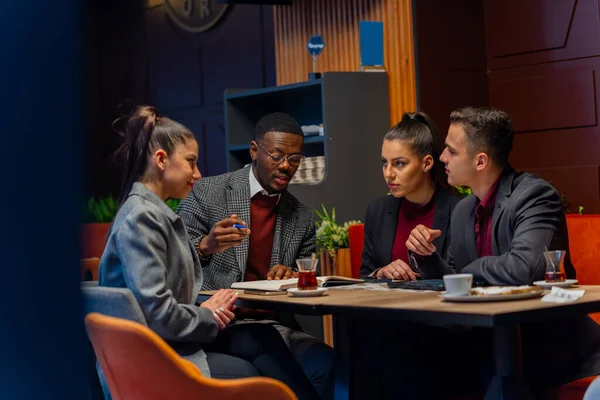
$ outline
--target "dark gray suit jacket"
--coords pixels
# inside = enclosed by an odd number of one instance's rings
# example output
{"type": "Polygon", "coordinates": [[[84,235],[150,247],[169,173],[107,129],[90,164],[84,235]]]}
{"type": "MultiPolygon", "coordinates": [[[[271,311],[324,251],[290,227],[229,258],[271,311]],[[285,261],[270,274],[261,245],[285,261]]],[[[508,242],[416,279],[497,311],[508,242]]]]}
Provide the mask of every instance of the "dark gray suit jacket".
{"type": "MultiPolygon", "coordinates": [[[[569,246],[566,222],[560,197],[554,188],[544,180],[535,175],[527,173],[517,173],[509,166],[503,173],[498,188],[493,215],[492,242],[493,256],[479,257],[476,246],[475,227],[475,210],[476,198],[473,194],[460,201],[456,206],[452,215],[451,232],[451,241],[446,260],[436,254],[426,258],[423,267],[429,278],[441,277],[445,274],[458,272],[472,273],[475,280],[482,280],[494,285],[525,285],[537,280],[544,280],[545,262],[543,255],[545,247],[552,250],[568,250],[569,246]]],[[[565,272],[569,278],[574,278],[576,274],[567,251],[565,263],[565,272]]]]}
{"type": "MultiPolygon", "coordinates": [[[[392,263],[392,250],[397,227],[399,213],[403,199],[398,199],[393,196],[389,195],[373,200],[368,206],[365,219],[364,246],[362,254],[362,264],[360,270],[360,276],[367,276],[378,269],[392,263]]],[[[444,189],[438,188],[436,194],[434,217],[432,228],[441,230],[442,234],[433,241],[439,254],[446,256],[450,239],[449,229],[451,216],[454,208],[460,199],[450,194],[444,189]]]]}
{"type": "MultiPolygon", "coordinates": [[[[186,226],[187,231],[192,241],[198,242],[209,233],[214,224],[235,214],[247,224],[248,228],[252,229],[252,222],[250,218],[250,201],[249,166],[236,171],[217,176],[204,178],[197,182],[189,196],[181,202],[178,211],[186,226]]],[[[286,191],[281,194],[277,209],[277,218],[270,266],[281,264],[296,269],[295,260],[299,258],[308,257],[315,251],[316,236],[314,214],[313,210],[301,204],[293,195],[286,191]]],[[[213,255],[209,264],[204,266],[204,282],[202,288],[208,290],[230,288],[232,283],[242,281],[245,275],[249,243],[246,239],[242,244],[213,255]]]]}
{"type": "Polygon", "coordinates": [[[182,219],[166,205],[164,201],[141,183],[135,183],[127,199],[118,212],[111,229],[107,244],[101,259],[99,270],[99,286],[125,287],[131,290],[142,310],[148,326],[171,345],[181,355],[199,367],[203,375],[210,376],[205,354],[200,345],[213,342],[218,333],[218,326],[209,309],[196,306],[195,302],[202,283],[202,268],[187,234],[182,219]]]}
{"type": "MultiPolygon", "coordinates": [[[[444,275],[457,272],[472,273],[475,279],[483,280],[493,285],[525,285],[544,278],[545,271],[544,248],[569,250],[567,226],[559,194],[551,185],[536,175],[525,173],[517,173],[510,166],[503,171],[498,189],[493,217],[493,229],[492,234],[493,256],[479,257],[477,251],[474,226],[475,222],[475,196],[471,195],[460,201],[455,208],[451,223],[451,242],[446,261],[436,254],[428,257],[419,257],[421,269],[425,269],[429,278],[440,278],[444,275]]],[[[522,324],[522,333],[525,373],[533,387],[542,391],[574,379],[600,374],[600,327],[586,316],[563,319],[555,319],[545,322],[522,324]]],[[[567,252],[565,271],[569,278],[575,278],[576,273],[567,252]]]]}

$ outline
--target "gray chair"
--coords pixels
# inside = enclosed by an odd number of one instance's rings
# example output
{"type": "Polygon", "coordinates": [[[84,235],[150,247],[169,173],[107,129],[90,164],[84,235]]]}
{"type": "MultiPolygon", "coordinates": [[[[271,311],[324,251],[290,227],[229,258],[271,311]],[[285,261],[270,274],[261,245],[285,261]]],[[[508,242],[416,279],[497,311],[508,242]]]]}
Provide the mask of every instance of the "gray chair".
{"type": "MultiPolygon", "coordinates": [[[[84,316],[91,312],[95,312],[106,315],[130,320],[140,323],[146,326],[146,321],[141,309],[135,298],[130,290],[126,288],[116,288],[104,287],[98,286],[98,281],[87,281],[80,284],[82,296],[84,316]]],[[[89,358],[94,361],[90,365],[90,372],[88,375],[90,379],[89,385],[90,391],[89,396],[91,400],[111,400],[111,396],[107,385],[90,342],[89,349],[89,358]]]]}

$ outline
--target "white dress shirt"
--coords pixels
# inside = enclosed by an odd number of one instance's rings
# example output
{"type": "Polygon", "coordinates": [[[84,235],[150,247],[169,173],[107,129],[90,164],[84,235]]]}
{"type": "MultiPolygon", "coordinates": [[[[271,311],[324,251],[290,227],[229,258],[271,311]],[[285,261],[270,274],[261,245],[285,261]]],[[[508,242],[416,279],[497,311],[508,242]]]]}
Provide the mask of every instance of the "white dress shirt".
{"type": "Polygon", "coordinates": [[[272,197],[276,196],[278,197],[277,202],[278,203],[280,199],[281,194],[280,193],[272,194],[268,194],[268,193],[262,186],[256,178],[253,169],[253,165],[250,169],[250,174],[249,178],[250,190],[251,198],[258,193],[272,197]]]}

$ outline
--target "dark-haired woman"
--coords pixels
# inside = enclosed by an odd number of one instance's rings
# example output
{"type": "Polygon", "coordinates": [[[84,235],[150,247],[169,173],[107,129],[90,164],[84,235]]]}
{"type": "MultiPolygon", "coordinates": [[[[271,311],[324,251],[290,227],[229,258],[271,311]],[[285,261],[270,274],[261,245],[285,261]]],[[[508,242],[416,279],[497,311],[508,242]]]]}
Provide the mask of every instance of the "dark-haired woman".
{"type": "Polygon", "coordinates": [[[406,242],[413,228],[420,224],[441,230],[439,236],[434,239],[433,243],[444,258],[450,241],[447,235],[452,211],[459,199],[448,192],[437,183],[439,150],[437,143],[437,132],[434,122],[424,112],[404,113],[401,121],[397,124],[384,136],[381,157],[384,177],[391,193],[368,204],[365,222],[365,234],[360,275],[399,280],[414,280],[419,275],[410,267],[406,242]]]}
{"type": "MultiPolygon", "coordinates": [[[[437,134],[435,124],[424,112],[405,113],[400,121],[384,136],[381,157],[384,177],[391,193],[370,203],[366,212],[364,246],[360,275],[399,280],[413,280],[418,278],[418,273],[410,267],[406,243],[412,229],[420,224],[438,229],[442,233],[432,241],[440,255],[445,257],[450,241],[448,234],[451,214],[459,198],[446,191],[439,182],[437,134]]],[[[446,338],[454,338],[444,327],[430,327],[418,324],[363,319],[357,329],[364,344],[358,350],[355,376],[362,378],[355,380],[354,392],[357,398],[406,399],[439,399],[446,393],[455,391],[449,377],[454,378],[449,368],[447,376],[436,375],[436,369],[429,369],[430,365],[442,362],[435,352],[439,345],[452,347],[453,343],[446,338]]]]}
{"type": "Polygon", "coordinates": [[[220,378],[237,378],[260,375],[275,378],[285,383],[302,399],[314,399],[318,396],[276,330],[269,325],[245,324],[228,326],[234,316],[236,293],[231,290],[220,290],[207,301],[197,306],[195,300],[202,283],[202,266],[187,235],[182,219],[165,204],[167,198],[185,198],[201,175],[197,167],[198,145],[193,133],[184,126],[168,118],[159,116],[155,107],[142,106],[127,120],[124,131],[125,139],[124,147],[127,161],[125,181],[121,196],[120,207],[111,229],[106,248],[101,259],[99,282],[100,286],[125,287],[132,291],[142,310],[149,327],[165,340],[182,356],[195,364],[204,375],[220,378]]]}

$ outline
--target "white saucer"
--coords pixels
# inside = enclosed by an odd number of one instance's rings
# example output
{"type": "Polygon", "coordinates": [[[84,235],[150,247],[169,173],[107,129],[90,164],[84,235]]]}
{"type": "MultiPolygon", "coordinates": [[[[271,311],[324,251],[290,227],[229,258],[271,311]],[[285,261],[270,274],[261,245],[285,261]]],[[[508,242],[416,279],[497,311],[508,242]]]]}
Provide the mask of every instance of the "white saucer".
{"type": "Polygon", "coordinates": [[[538,291],[512,294],[484,295],[486,296],[469,295],[451,295],[443,292],[438,295],[445,301],[454,302],[487,302],[506,301],[528,299],[540,297],[544,291],[539,289],[538,291]]]}
{"type": "Polygon", "coordinates": [[[314,297],[323,295],[323,294],[329,289],[321,287],[313,290],[301,290],[297,288],[291,288],[287,290],[292,296],[301,297],[314,297]]]}
{"type": "Polygon", "coordinates": [[[559,282],[546,282],[545,280],[532,282],[535,285],[544,288],[551,288],[555,286],[558,287],[563,288],[567,288],[577,284],[579,280],[573,279],[567,279],[567,280],[559,282]]]}

